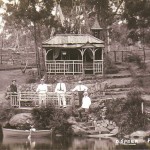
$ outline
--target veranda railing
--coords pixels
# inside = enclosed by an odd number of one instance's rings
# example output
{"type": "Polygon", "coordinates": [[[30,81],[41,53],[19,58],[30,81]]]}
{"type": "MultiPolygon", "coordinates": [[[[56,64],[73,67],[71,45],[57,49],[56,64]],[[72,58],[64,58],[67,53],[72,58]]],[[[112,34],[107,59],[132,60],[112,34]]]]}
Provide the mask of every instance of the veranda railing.
{"type": "Polygon", "coordinates": [[[82,73],[83,71],[83,64],[82,60],[64,60],[66,61],[62,60],[47,60],[46,63],[47,73],[52,73],[57,74],[59,73],[64,74],[68,74],[72,73],[70,74],[82,73]]]}
{"type": "MultiPolygon", "coordinates": [[[[14,93],[10,93],[10,98],[11,106],[14,107],[19,107],[17,108],[26,107],[34,107],[38,105],[39,99],[38,93],[29,91],[25,92],[19,92],[15,94],[14,93]]],[[[47,92],[46,97],[46,104],[51,103],[52,103],[56,106],[58,106],[58,98],[56,93],[52,92],[47,92]]],[[[65,95],[66,99],[66,105],[68,106],[72,106],[73,104],[73,99],[74,101],[73,94],[74,93],[68,92],[67,91],[65,95]]]]}

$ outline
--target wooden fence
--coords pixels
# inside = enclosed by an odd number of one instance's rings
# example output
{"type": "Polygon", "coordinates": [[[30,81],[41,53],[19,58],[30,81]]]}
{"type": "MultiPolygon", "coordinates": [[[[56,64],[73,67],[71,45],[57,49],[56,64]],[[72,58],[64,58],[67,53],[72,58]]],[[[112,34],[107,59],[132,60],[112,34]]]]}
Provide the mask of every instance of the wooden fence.
{"type": "Polygon", "coordinates": [[[19,53],[15,52],[6,52],[8,51],[0,53],[0,64],[16,65],[22,65],[20,64],[24,65],[26,62],[27,60],[28,62],[29,65],[33,65],[34,64],[35,66],[35,57],[36,59],[35,54],[35,52],[17,52],[19,53]]]}
{"type": "MultiPolygon", "coordinates": [[[[14,107],[20,108],[23,107],[36,107],[38,105],[39,97],[37,93],[36,92],[32,92],[28,91],[29,92],[20,92],[16,94],[10,93],[11,106],[14,107]]],[[[58,98],[56,93],[52,92],[47,92],[46,97],[46,104],[51,103],[52,103],[56,106],[58,106],[58,98]]],[[[66,106],[72,106],[74,101],[73,94],[71,92],[67,92],[65,95],[66,99],[66,106]]]]}
{"type": "Polygon", "coordinates": [[[124,62],[129,55],[136,54],[140,56],[142,60],[149,59],[145,56],[149,56],[149,51],[145,50],[144,52],[141,48],[140,50],[138,49],[136,50],[131,50],[133,51],[127,50],[113,50],[108,53],[109,57],[115,62],[124,62]]]}

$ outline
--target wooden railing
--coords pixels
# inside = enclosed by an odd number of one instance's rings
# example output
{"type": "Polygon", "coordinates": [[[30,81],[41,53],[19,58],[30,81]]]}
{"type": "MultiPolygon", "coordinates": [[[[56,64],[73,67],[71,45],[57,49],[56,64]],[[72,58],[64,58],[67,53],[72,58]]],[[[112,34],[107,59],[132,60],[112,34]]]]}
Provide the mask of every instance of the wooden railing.
{"type": "MultiPolygon", "coordinates": [[[[39,97],[37,93],[36,92],[32,92],[28,91],[29,92],[20,92],[16,94],[14,94],[10,93],[11,106],[14,107],[19,107],[17,108],[26,107],[34,107],[38,105],[39,97]]],[[[52,103],[56,106],[58,106],[58,98],[56,93],[52,92],[47,92],[46,97],[46,104],[51,103],[52,103]]],[[[71,92],[66,92],[65,96],[66,98],[66,106],[72,106],[74,101],[72,100],[74,100],[73,95],[71,92]]]]}
{"type": "Polygon", "coordinates": [[[52,74],[59,74],[57,73],[66,74],[80,74],[84,72],[86,70],[93,70],[95,74],[96,73],[102,73],[103,71],[103,61],[101,60],[94,60],[94,62],[92,63],[83,63],[83,61],[81,60],[47,60],[46,63],[47,73],[52,74]],[[92,65],[89,65],[90,64],[92,65]]]}
{"type": "Polygon", "coordinates": [[[48,60],[46,61],[47,73],[52,73],[56,74],[60,73],[67,74],[71,73],[72,74],[78,73],[82,73],[82,60],[64,60],[66,61],[62,60],[48,60]]]}
{"type": "Polygon", "coordinates": [[[103,71],[103,61],[101,60],[94,60],[94,73],[101,73],[102,75],[103,71]]]}

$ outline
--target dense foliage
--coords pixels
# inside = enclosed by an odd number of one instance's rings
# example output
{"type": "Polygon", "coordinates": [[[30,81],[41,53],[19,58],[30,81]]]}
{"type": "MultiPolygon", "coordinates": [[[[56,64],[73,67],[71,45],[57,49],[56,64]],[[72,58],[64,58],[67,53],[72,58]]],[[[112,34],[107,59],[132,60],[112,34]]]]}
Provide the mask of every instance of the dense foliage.
{"type": "Polygon", "coordinates": [[[128,134],[133,132],[139,130],[145,129],[147,122],[147,118],[145,113],[142,113],[141,106],[141,102],[142,104],[143,100],[141,97],[141,93],[139,90],[135,89],[134,89],[128,93],[126,99],[118,99],[114,100],[111,104],[110,102],[106,104],[107,108],[107,114],[106,114],[108,119],[113,120],[120,128],[120,133],[123,134],[128,134]]]}
{"type": "Polygon", "coordinates": [[[35,128],[40,129],[51,129],[56,133],[60,133],[64,135],[71,134],[71,131],[70,124],[68,124],[67,119],[70,115],[71,114],[67,114],[63,109],[59,109],[55,108],[55,107],[52,103],[48,104],[46,108],[44,107],[39,108],[35,108],[32,110],[32,114],[35,121],[35,128]]]}
{"type": "Polygon", "coordinates": [[[3,102],[0,103],[0,122],[2,123],[9,120],[14,114],[15,112],[14,108],[11,107],[10,102],[3,99],[3,102]]]}
{"type": "Polygon", "coordinates": [[[143,61],[141,57],[137,54],[131,53],[133,54],[129,55],[125,58],[125,61],[135,63],[139,68],[140,69],[146,69],[146,65],[143,61]]]}
{"type": "Polygon", "coordinates": [[[104,60],[104,73],[107,74],[115,74],[119,72],[119,69],[117,67],[112,61],[109,57],[110,56],[105,55],[104,60]]]}

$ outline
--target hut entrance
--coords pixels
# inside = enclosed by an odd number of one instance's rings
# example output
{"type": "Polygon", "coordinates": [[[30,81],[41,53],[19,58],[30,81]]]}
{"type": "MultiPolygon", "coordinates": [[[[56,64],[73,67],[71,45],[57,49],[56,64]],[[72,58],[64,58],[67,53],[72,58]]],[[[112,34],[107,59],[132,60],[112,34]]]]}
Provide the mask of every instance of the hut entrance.
{"type": "Polygon", "coordinates": [[[88,49],[84,52],[83,59],[83,63],[84,73],[87,74],[93,74],[93,54],[91,50],[89,49],[88,49]]]}

